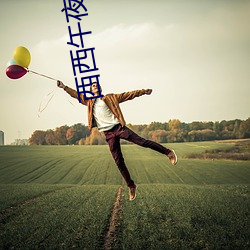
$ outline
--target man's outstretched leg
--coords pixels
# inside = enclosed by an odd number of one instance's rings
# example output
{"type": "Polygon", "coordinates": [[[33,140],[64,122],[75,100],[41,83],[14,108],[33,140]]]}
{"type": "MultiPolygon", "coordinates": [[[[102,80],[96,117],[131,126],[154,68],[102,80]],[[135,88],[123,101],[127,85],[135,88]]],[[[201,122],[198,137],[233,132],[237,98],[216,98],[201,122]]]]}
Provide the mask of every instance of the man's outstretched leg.
{"type": "Polygon", "coordinates": [[[177,163],[177,156],[174,151],[165,147],[160,144],[150,140],[147,140],[141,137],[125,126],[120,128],[120,138],[127,140],[136,144],[143,147],[149,148],[165,155],[168,157],[172,165],[176,165],[177,163]]]}

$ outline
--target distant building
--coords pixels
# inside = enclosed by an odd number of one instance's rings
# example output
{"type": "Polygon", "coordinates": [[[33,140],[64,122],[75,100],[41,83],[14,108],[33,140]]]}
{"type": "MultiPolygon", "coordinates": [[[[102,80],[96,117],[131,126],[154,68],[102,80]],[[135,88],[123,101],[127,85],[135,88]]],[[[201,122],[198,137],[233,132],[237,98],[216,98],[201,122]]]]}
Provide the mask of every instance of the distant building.
{"type": "Polygon", "coordinates": [[[2,131],[0,131],[0,146],[4,145],[4,132],[2,131]]]}

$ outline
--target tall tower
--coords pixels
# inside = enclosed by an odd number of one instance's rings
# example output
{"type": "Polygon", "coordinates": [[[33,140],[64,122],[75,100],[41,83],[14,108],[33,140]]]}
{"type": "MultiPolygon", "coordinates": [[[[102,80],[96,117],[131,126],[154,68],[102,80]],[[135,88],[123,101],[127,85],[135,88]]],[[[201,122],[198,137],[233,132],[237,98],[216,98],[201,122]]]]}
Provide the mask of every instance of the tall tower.
{"type": "Polygon", "coordinates": [[[4,145],[4,132],[2,131],[0,131],[0,146],[4,145]]]}

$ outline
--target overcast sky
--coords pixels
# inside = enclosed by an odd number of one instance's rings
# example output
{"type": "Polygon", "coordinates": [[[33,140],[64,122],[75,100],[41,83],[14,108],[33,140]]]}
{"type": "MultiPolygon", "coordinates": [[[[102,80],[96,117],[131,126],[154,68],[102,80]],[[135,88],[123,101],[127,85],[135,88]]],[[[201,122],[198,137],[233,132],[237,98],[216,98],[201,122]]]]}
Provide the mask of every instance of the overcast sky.
{"type": "MultiPolygon", "coordinates": [[[[183,122],[202,121],[217,121],[235,119],[247,119],[250,115],[250,1],[189,0],[157,0],[153,1],[143,0],[105,0],[84,0],[89,15],[82,18],[81,25],[83,31],[91,31],[84,41],[85,48],[95,47],[95,59],[104,95],[111,92],[116,93],[151,87],[154,92],[149,96],[143,96],[122,104],[121,106],[127,123],[138,124],[148,124],[153,121],[166,122],[175,117],[183,122]]],[[[0,30],[1,34],[0,47],[0,130],[4,131],[6,145],[18,138],[29,138],[33,131],[52,129],[65,124],[70,125],[81,123],[87,125],[86,107],[74,100],[62,90],[56,87],[56,82],[30,73],[17,80],[10,80],[5,73],[8,61],[12,58],[14,49],[18,46],[25,46],[31,53],[30,69],[63,81],[67,85],[75,89],[74,78],[69,51],[74,48],[66,43],[69,41],[68,26],[76,27],[77,21],[72,19],[67,24],[63,9],[63,0],[44,1],[26,0],[2,0],[0,11],[0,30]],[[54,95],[45,110],[38,116],[39,105],[45,106],[53,93],[54,95]]]]}

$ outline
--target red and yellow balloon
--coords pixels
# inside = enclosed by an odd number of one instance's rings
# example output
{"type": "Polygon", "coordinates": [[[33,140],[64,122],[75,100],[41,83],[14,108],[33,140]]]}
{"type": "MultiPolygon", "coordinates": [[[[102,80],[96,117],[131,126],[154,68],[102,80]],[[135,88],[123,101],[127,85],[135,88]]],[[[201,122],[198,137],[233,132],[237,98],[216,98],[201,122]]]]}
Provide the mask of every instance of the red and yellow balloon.
{"type": "Polygon", "coordinates": [[[6,70],[6,74],[9,78],[13,79],[17,79],[22,77],[23,76],[28,72],[27,68],[29,67],[31,59],[31,57],[30,53],[28,49],[22,46],[17,46],[19,47],[16,47],[13,53],[13,58],[9,61],[8,66],[6,70]]]}

